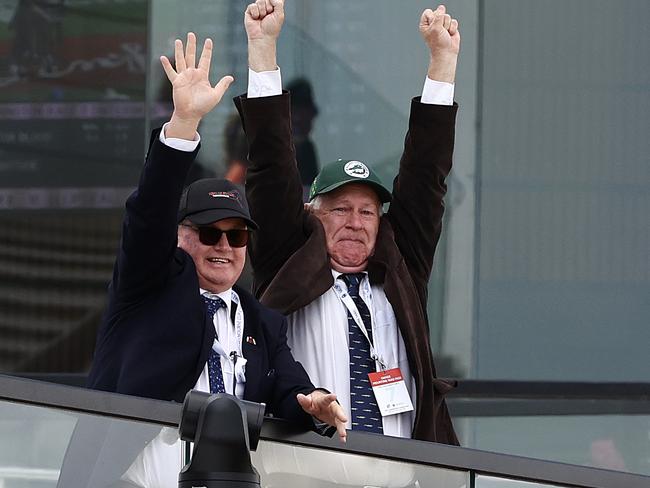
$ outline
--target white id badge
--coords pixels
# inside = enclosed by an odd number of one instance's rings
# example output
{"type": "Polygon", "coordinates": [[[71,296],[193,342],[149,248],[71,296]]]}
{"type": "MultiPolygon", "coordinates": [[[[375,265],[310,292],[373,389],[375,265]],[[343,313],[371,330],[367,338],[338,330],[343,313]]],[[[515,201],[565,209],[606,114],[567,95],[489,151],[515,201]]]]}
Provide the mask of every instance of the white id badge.
{"type": "Polygon", "coordinates": [[[388,416],[405,412],[412,411],[414,408],[401,372],[399,368],[392,369],[368,374],[369,379],[379,408],[382,416],[388,416]]]}

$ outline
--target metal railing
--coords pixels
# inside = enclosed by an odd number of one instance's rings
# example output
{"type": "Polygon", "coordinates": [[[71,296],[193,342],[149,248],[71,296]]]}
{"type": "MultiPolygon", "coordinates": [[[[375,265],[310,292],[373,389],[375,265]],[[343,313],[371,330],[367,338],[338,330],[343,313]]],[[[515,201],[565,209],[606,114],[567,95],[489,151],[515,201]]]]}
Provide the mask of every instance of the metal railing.
{"type": "MultiPolygon", "coordinates": [[[[456,379],[458,386],[447,395],[447,402],[454,417],[491,417],[514,416],[564,415],[650,415],[650,383],[632,382],[624,383],[533,381],[479,380],[456,379]]],[[[84,387],[86,380],[85,374],[30,374],[13,375],[19,377],[64,385],[84,387]]]]}
{"type": "MultiPolygon", "coordinates": [[[[598,488],[647,488],[650,484],[650,477],[639,475],[527,458],[420,441],[360,433],[350,436],[347,444],[341,444],[337,440],[324,438],[310,432],[299,432],[286,422],[275,419],[266,419],[263,427],[261,439],[298,446],[355,454],[422,465],[470,472],[471,476],[489,475],[518,480],[555,484],[564,486],[598,488]]],[[[177,427],[180,419],[181,404],[128,396],[33,380],[0,375],[0,401],[26,404],[118,419],[153,423],[163,426],[177,427]]]]}

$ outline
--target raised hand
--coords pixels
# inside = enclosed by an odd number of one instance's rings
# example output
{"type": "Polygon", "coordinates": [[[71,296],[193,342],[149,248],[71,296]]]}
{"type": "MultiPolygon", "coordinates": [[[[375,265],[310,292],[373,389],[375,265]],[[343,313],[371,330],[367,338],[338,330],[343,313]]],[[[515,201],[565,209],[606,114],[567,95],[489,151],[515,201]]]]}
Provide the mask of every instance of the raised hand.
{"type": "Polygon", "coordinates": [[[166,131],[166,136],[193,140],[199,121],[219,103],[227,89],[234,80],[232,76],[225,76],[213,87],[209,80],[209,72],[212,55],[212,40],[206,38],[198,65],[196,65],[196,36],[190,32],[187,36],[186,48],[184,53],[182,40],[175,40],[175,70],[167,57],[161,56],[160,60],[167,77],[172,84],[173,92],[174,111],[166,131]]]}
{"type": "Polygon", "coordinates": [[[249,53],[249,67],[256,72],[273,70],[277,69],[276,56],[277,39],[280,33],[284,19],[284,7],[283,0],[258,0],[254,3],[249,4],[244,13],[244,23],[248,39],[249,53]]]}
{"type": "Polygon", "coordinates": [[[436,10],[426,9],[422,14],[419,25],[420,32],[430,51],[430,61],[428,75],[433,80],[454,83],[456,67],[460,46],[460,34],[458,21],[446,13],[445,5],[439,5],[436,10]]]}
{"type": "Polygon", "coordinates": [[[323,392],[315,389],[310,395],[297,394],[297,399],[304,411],[315,417],[319,420],[337,428],[337,432],[341,441],[346,443],[347,433],[345,428],[348,420],[341,406],[336,400],[336,395],[323,392]]]}
{"type": "Polygon", "coordinates": [[[269,39],[276,40],[279,36],[284,19],[284,9],[283,0],[258,0],[254,3],[250,3],[246,9],[244,21],[247,34],[249,40],[254,40],[269,39]]]}

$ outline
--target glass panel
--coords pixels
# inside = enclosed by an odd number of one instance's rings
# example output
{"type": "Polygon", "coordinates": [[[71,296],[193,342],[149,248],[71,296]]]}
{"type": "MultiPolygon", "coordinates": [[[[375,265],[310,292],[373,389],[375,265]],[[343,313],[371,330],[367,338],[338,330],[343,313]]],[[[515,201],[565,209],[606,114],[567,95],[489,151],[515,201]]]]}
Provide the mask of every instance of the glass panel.
{"type": "Polygon", "coordinates": [[[650,205],[650,140],[647,135],[650,124],[650,63],[638,63],[650,46],[645,20],[650,16],[650,1],[640,0],[621,1],[615,22],[628,28],[634,37],[622,40],[614,30],[601,29],[593,36],[594,25],[611,25],[609,15],[589,0],[567,2],[562,17],[549,29],[542,20],[546,5],[536,0],[498,0],[484,10],[482,50],[483,54],[480,168],[478,303],[473,376],[480,378],[594,381],[650,381],[648,349],[650,342],[650,277],[648,209],[650,205]],[[579,42],[565,43],[561,34],[569,29],[579,42]],[[607,69],[602,69],[602,59],[611,59],[607,69]]]}
{"type": "Polygon", "coordinates": [[[550,488],[564,485],[556,485],[544,484],[533,482],[529,482],[481,475],[477,475],[475,478],[475,488],[550,488]]]}
{"type": "Polygon", "coordinates": [[[464,447],[587,466],[650,475],[650,416],[636,415],[617,416],[613,415],[592,416],[537,416],[515,417],[486,417],[457,420],[456,424],[463,433],[462,440],[464,447]]]}
{"type": "MultiPolygon", "coordinates": [[[[626,45],[615,29],[600,29],[594,40],[592,25],[610,25],[607,9],[594,9],[588,0],[573,1],[553,28],[593,42],[564,43],[562,35],[548,37],[541,2],[500,0],[478,13],[478,2],[456,2],[450,10],[460,19],[463,43],[455,94],[460,104],[454,172],[448,182],[447,219],[436,259],[429,301],[432,341],[441,376],[530,379],[648,381],[650,374],[644,345],[650,341],[648,234],[647,230],[648,186],[648,63],[639,63],[648,50],[644,21],[650,14],[649,1],[630,0],[618,8],[616,20],[631,33],[626,45]],[[614,64],[602,71],[603,55],[614,64]],[[531,358],[529,344],[534,343],[538,353],[531,358]]],[[[246,43],[241,18],[247,1],[195,0],[192,5],[176,0],[104,0],[39,2],[11,0],[0,6],[0,229],[0,372],[84,371],[88,368],[119,232],[123,201],[137,180],[148,130],[170,115],[169,91],[157,57],[171,52],[173,39],[190,29],[216,40],[212,79],[229,72],[237,79],[228,96],[246,91],[246,43]]],[[[431,1],[290,1],[278,54],[286,86],[299,75],[310,80],[319,112],[310,135],[320,163],[348,154],[374,161],[387,181],[394,175],[406,125],[410,97],[420,93],[428,56],[416,28],[420,13],[431,1]]],[[[208,173],[223,174],[227,156],[222,143],[223,126],[235,109],[228,99],[203,122],[200,162],[208,173]]]]}
{"type": "Polygon", "coordinates": [[[410,488],[425,487],[448,488],[469,488],[469,473],[465,472],[369,457],[360,455],[295,446],[267,441],[261,441],[256,452],[252,453],[254,465],[258,470],[262,479],[262,486],[268,488],[280,487],[293,488],[327,488],[337,486],[360,488],[410,488]]]}
{"type": "Polygon", "coordinates": [[[180,443],[175,443],[176,429],[162,428],[154,424],[126,421],[20,404],[0,402],[0,488],[35,488],[58,487],[63,488],[110,487],[114,488],[130,486],[124,480],[139,481],[150,475],[151,486],[170,487],[176,488],[178,475],[181,465],[180,443]],[[146,454],[155,448],[159,451],[156,459],[146,454]],[[165,476],[167,481],[156,484],[159,476],[165,476]]]}
{"type": "MultiPolygon", "coordinates": [[[[0,488],[99,488],[140,487],[177,488],[178,474],[183,464],[182,450],[175,428],[165,428],[152,424],[119,420],[9,402],[0,402],[0,488]]],[[[431,486],[439,488],[465,488],[469,486],[467,472],[435,468],[350,454],[287,445],[274,442],[262,441],[253,457],[254,463],[260,472],[263,487],[286,487],[315,488],[335,486],[381,488],[431,486]]]]}

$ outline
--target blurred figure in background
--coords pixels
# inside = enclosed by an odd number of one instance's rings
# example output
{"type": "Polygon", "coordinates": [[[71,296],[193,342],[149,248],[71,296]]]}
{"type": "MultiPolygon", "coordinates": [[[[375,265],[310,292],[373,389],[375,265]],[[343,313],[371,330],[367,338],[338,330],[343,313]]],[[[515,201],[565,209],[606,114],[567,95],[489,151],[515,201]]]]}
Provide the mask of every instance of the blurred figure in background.
{"type": "Polygon", "coordinates": [[[293,142],[295,146],[297,163],[303,188],[303,201],[308,201],[309,187],[318,173],[319,168],[317,152],[314,144],[310,137],[313,126],[313,122],[319,112],[318,108],[314,101],[312,85],[306,78],[299,77],[293,80],[288,84],[287,89],[291,95],[291,111],[293,142]]]}
{"type": "Polygon", "coordinates": [[[224,127],[223,136],[223,146],[225,157],[225,171],[224,178],[236,184],[245,184],[248,162],[248,147],[245,135],[238,114],[232,113],[228,118],[224,127]]]}

